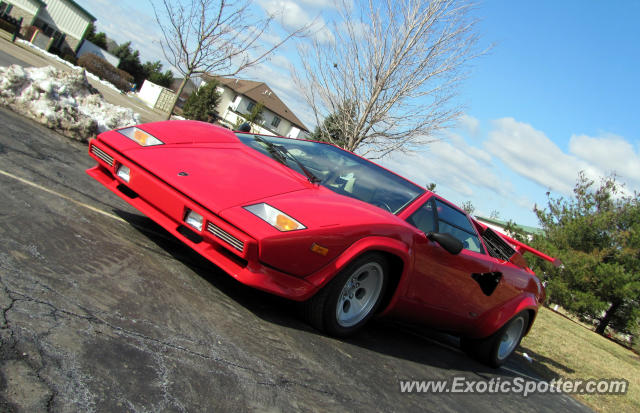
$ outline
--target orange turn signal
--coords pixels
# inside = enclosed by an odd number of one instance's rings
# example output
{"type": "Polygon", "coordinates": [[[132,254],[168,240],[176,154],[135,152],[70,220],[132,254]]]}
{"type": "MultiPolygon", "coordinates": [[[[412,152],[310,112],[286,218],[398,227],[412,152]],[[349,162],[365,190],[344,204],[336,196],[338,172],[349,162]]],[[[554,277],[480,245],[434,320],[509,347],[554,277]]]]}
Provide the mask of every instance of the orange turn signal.
{"type": "Polygon", "coordinates": [[[275,226],[282,231],[289,231],[298,229],[300,226],[300,224],[294,220],[287,216],[283,214],[278,214],[276,218],[276,224],[275,226]]]}
{"type": "Polygon", "coordinates": [[[311,251],[323,256],[326,256],[328,252],[328,248],[318,245],[320,244],[314,243],[313,243],[311,247],[311,251]]]}

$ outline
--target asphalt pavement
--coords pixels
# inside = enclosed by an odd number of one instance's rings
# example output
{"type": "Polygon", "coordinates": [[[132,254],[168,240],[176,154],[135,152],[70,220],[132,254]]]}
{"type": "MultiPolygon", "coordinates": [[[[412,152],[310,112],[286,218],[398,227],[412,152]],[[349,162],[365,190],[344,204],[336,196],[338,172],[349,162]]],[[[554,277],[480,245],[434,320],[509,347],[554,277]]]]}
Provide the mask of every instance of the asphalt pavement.
{"type": "Polygon", "coordinates": [[[533,394],[525,398],[517,394],[400,393],[399,379],[435,379],[506,380],[533,375],[518,355],[506,367],[495,370],[477,363],[458,351],[455,337],[399,326],[384,320],[375,322],[354,338],[343,340],[327,337],[313,330],[298,318],[297,305],[244,286],[198,255],[87,176],[83,170],[93,165],[84,146],[0,107],[0,257],[0,411],[53,412],[276,411],[422,411],[455,412],[514,411],[525,412],[552,411],[591,411],[566,395],[533,394]]]}
{"type": "Polygon", "coordinates": [[[6,52],[2,50],[0,50],[0,67],[5,66],[3,67],[9,66],[15,64],[22,66],[27,66],[27,63],[17,58],[11,54],[6,52]]]}

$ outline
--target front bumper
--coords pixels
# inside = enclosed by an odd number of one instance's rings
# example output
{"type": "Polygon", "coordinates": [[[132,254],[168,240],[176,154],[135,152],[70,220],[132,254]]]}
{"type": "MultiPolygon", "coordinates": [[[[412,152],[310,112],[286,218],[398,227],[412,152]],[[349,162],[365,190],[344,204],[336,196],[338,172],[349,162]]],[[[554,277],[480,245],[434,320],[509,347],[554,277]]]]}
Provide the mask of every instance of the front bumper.
{"type": "Polygon", "coordinates": [[[213,214],[205,208],[176,189],[168,185],[101,141],[94,139],[89,143],[89,153],[99,164],[85,172],[200,254],[242,283],[261,290],[293,300],[300,301],[306,300],[316,292],[319,286],[304,279],[298,278],[264,265],[258,261],[258,245],[256,241],[240,230],[213,214]],[[201,232],[186,226],[184,218],[187,209],[195,211],[204,216],[206,221],[201,232]],[[129,166],[131,179],[128,184],[115,174],[120,164],[129,166]]]}

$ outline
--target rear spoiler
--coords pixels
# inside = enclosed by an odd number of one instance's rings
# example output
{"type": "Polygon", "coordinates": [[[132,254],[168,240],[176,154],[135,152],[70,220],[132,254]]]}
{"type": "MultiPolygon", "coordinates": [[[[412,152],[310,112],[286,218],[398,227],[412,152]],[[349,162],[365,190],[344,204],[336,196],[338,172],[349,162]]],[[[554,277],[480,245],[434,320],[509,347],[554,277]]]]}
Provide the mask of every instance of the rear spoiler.
{"type": "MultiPolygon", "coordinates": [[[[481,233],[488,230],[494,234],[493,237],[498,236],[504,240],[504,242],[510,243],[515,249],[518,254],[519,258],[515,255],[510,257],[508,255],[506,258],[513,262],[515,258],[514,264],[527,267],[523,259],[521,253],[528,252],[550,262],[557,267],[563,266],[561,260],[547,255],[527,245],[500,232],[494,231],[487,225],[472,218],[473,222],[477,226],[481,233]]],[[[482,238],[486,241],[485,237],[482,238]]]]}
{"type": "Polygon", "coordinates": [[[549,256],[525,244],[506,235],[501,233],[500,235],[507,241],[512,244],[517,248],[519,252],[528,252],[552,263],[555,267],[559,267],[563,264],[560,259],[549,256]]]}

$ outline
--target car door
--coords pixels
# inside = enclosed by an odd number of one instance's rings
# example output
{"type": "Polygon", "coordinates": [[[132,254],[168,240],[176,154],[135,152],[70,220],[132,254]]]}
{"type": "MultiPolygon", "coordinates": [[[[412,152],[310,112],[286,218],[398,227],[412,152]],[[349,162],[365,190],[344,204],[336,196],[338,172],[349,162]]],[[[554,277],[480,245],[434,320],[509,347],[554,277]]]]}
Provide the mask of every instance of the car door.
{"type": "Polygon", "coordinates": [[[493,271],[496,261],[485,253],[484,247],[468,217],[463,212],[434,196],[428,200],[408,218],[407,222],[417,227],[421,231],[415,238],[414,270],[409,285],[407,297],[424,310],[424,318],[431,324],[451,330],[461,330],[484,310],[479,307],[484,302],[473,299],[480,291],[480,287],[471,274],[487,274],[493,271]],[[429,240],[425,234],[431,232],[449,233],[463,242],[464,248],[458,255],[452,255],[436,243],[429,240]]]}

